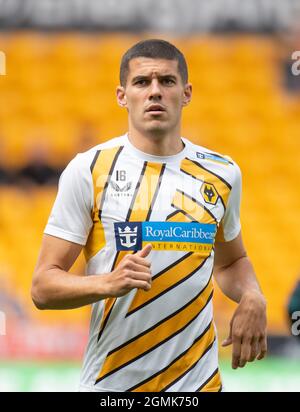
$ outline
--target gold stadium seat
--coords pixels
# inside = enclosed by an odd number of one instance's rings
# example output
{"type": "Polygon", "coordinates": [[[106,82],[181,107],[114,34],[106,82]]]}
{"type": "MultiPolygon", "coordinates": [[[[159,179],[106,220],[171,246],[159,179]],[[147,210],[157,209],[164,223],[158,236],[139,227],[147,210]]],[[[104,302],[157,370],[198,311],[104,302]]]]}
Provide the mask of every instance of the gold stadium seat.
{"type": "MultiPolygon", "coordinates": [[[[299,259],[296,251],[300,247],[296,212],[300,206],[299,180],[300,126],[300,99],[290,99],[281,87],[280,67],[275,64],[278,53],[277,43],[269,37],[252,36],[197,36],[176,38],[176,42],[186,55],[189,66],[190,79],[194,87],[193,99],[190,106],[184,110],[183,134],[199,144],[221,153],[228,154],[240,164],[243,174],[242,222],[246,245],[268,300],[270,331],[286,331],[285,304],[299,270],[299,259]]],[[[28,144],[39,138],[48,143],[50,164],[57,166],[65,165],[77,152],[82,124],[89,124],[96,129],[100,142],[121,134],[127,129],[127,113],[117,106],[114,90],[118,83],[120,58],[126,49],[139,40],[139,36],[112,34],[105,35],[57,34],[49,36],[29,32],[1,36],[0,49],[6,51],[9,63],[7,76],[0,76],[0,138],[4,141],[7,154],[2,162],[10,168],[26,163],[28,144]]],[[[32,306],[28,292],[42,234],[55,194],[55,188],[38,191],[30,197],[15,189],[0,189],[0,265],[10,267],[16,286],[23,294],[33,316],[39,319],[44,318],[32,306]]],[[[59,312],[63,320],[80,321],[81,311],[59,312]]],[[[46,312],[48,321],[57,320],[57,313],[46,312]]]]}

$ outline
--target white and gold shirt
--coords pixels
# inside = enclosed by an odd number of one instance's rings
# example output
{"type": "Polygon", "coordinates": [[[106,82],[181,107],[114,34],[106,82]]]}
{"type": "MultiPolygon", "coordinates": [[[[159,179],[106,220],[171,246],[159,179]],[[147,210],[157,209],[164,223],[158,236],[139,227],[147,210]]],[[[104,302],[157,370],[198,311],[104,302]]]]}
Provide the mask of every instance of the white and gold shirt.
{"type": "Polygon", "coordinates": [[[126,135],[99,145],[84,153],[78,154],[67,166],[60,179],[58,194],[44,233],[83,245],[87,263],[86,274],[100,274],[112,271],[127,253],[134,253],[148,243],[152,243],[153,249],[147,259],[151,262],[152,286],[148,292],[136,288],[124,296],[102,300],[93,304],[89,340],[84,359],[81,377],[80,391],[141,391],[145,392],[172,391],[220,391],[222,386],[218,365],[218,354],[216,332],[213,320],[212,300],[213,290],[212,275],[214,255],[214,241],[231,241],[240,233],[240,221],[239,217],[241,186],[241,175],[238,166],[231,160],[182,138],[185,148],[177,155],[160,157],[144,153],[133,146],[126,135]]]}

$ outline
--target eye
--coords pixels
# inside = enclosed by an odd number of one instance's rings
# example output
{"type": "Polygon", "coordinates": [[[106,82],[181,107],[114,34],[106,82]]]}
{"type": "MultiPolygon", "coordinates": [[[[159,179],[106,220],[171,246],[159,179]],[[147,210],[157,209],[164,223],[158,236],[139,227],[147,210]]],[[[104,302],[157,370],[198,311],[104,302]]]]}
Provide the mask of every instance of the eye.
{"type": "Polygon", "coordinates": [[[175,84],[175,81],[171,78],[167,78],[163,79],[163,84],[170,86],[171,85],[175,84]]]}
{"type": "Polygon", "coordinates": [[[141,86],[145,86],[147,84],[147,80],[145,79],[141,79],[137,81],[136,80],[135,85],[141,86]]]}

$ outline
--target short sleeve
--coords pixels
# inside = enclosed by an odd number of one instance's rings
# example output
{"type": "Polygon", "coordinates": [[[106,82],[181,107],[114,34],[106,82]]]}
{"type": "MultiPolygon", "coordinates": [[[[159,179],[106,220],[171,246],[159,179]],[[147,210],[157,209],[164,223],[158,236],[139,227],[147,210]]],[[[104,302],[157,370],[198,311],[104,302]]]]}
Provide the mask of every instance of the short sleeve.
{"type": "Polygon", "coordinates": [[[91,214],[93,203],[93,191],[92,179],[89,167],[88,168],[79,153],[68,165],[63,172],[59,180],[57,197],[55,201],[47,224],[44,233],[70,241],[81,245],[85,245],[91,228],[93,224],[91,214]]]}
{"type": "Polygon", "coordinates": [[[220,223],[217,233],[216,237],[216,241],[226,242],[235,239],[238,235],[241,229],[240,218],[240,206],[241,200],[242,182],[241,173],[240,169],[236,163],[234,163],[235,172],[235,176],[232,184],[232,188],[229,197],[225,213],[220,223]]]}

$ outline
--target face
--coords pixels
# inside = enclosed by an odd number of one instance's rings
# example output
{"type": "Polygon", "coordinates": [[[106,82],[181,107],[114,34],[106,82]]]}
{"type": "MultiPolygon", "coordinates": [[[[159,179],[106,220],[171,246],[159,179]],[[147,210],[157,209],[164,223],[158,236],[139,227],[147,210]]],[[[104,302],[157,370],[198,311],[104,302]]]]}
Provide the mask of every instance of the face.
{"type": "Polygon", "coordinates": [[[129,72],[125,88],[120,86],[117,88],[117,98],[120,106],[127,108],[129,119],[129,127],[137,130],[142,133],[167,133],[180,129],[182,108],[190,102],[192,89],[190,84],[183,84],[178,68],[178,64],[177,60],[156,59],[140,57],[131,60],[129,63],[129,72]]]}

